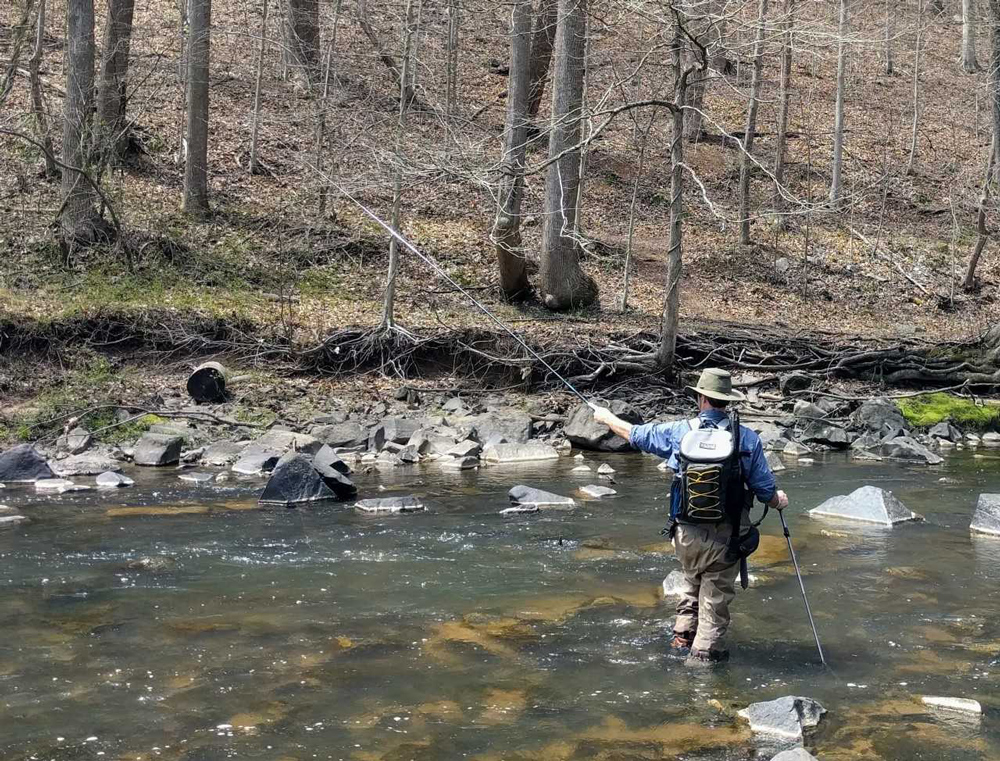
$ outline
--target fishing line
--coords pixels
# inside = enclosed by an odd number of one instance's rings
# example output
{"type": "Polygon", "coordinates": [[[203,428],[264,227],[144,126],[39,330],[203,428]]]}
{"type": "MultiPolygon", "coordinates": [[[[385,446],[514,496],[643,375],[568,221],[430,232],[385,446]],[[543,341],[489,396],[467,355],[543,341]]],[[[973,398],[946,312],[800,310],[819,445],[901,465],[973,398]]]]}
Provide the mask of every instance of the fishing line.
{"type": "Polygon", "coordinates": [[[537,352],[533,349],[512,329],[496,316],[484,305],[451,277],[447,273],[431,256],[424,254],[391,226],[341,186],[337,185],[340,192],[400,244],[427,264],[441,277],[467,298],[485,315],[522,346],[529,354],[540,362],[544,367],[592,410],[596,410],[597,406],[586,398],[573,384],[557,371],[537,352]]]}

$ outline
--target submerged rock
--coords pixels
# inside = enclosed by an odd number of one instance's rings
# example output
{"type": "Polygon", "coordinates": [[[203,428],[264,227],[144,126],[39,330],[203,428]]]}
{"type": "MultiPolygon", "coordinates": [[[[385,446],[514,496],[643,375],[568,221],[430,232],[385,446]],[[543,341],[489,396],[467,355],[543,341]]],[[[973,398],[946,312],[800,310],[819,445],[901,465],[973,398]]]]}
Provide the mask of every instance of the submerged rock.
{"type": "Polygon", "coordinates": [[[103,489],[120,488],[129,487],[134,485],[134,480],[117,472],[108,471],[98,475],[96,481],[97,487],[103,489]]]}
{"type": "Polygon", "coordinates": [[[912,511],[904,505],[889,491],[873,486],[864,486],[847,495],[836,496],[829,499],[810,511],[810,515],[826,516],[887,526],[891,526],[903,522],[924,520],[921,516],[912,511]]]}
{"type": "Polygon", "coordinates": [[[909,436],[899,436],[883,443],[881,447],[880,454],[884,457],[892,459],[925,463],[929,465],[937,465],[944,461],[942,457],[936,454],[909,436]]]}
{"type": "Polygon", "coordinates": [[[534,513],[541,511],[538,505],[515,505],[504,509],[499,512],[500,515],[505,516],[534,513]]]}
{"type": "Polygon", "coordinates": [[[42,479],[49,479],[55,475],[42,455],[37,452],[32,445],[24,444],[12,448],[0,454],[0,483],[30,483],[42,479]]]}
{"type": "MultiPolygon", "coordinates": [[[[574,446],[594,451],[617,452],[630,451],[632,448],[628,441],[614,434],[607,426],[594,421],[592,408],[585,404],[580,404],[571,412],[564,430],[566,437],[574,446]]],[[[631,423],[641,423],[641,417],[635,409],[622,401],[613,401],[609,406],[612,412],[631,423]]]]}
{"type": "Polygon", "coordinates": [[[359,501],[355,504],[355,508],[362,512],[375,514],[382,513],[403,513],[425,511],[425,505],[418,498],[411,496],[405,497],[395,497],[368,499],[359,501]]]}
{"type": "Polygon", "coordinates": [[[11,529],[21,525],[29,523],[31,521],[21,513],[5,514],[0,514],[0,531],[7,529],[11,529]]]}
{"type": "Polygon", "coordinates": [[[521,506],[528,505],[539,507],[544,506],[554,506],[573,507],[576,503],[572,498],[551,493],[523,485],[514,486],[507,494],[512,504],[521,506]]]}
{"type": "Polygon", "coordinates": [[[665,577],[662,583],[662,592],[665,597],[679,597],[686,586],[684,573],[680,570],[673,570],[665,577]]]}
{"type": "Polygon", "coordinates": [[[162,466],[174,465],[179,462],[183,441],[182,437],[178,436],[156,433],[145,433],[139,440],[135,447],[133,454],[133,459],[136,465],[157,467],[162,466]]]}
{"type": "Polygon", "coordinates": [[[599,475],[613,475],[616,471],[610,464],[604,463],[599,466],[597,471],[599,475]]]}
{"type": "Polygon", "coordinates": [[[175,567],[177,562],[175,558],[158,554],[157,556],[145,556],[132,560],[125,564],[125,568],[129,570],[146,571],[156,573],[163,572],[171,570],[175,567]]]}
{"type": "Polygon", "coordinates": [[[775,700],[753,704],[738,712],[739,716],[748,720],[752,732],[771,736],[790,739],[801,744],[803,738],[803,730],[817,725],[826,711],[821,704],[809,698],[804,697],[786,696],[775,700]]]}
{"type": "Polygon", "coordinates": [[[347,477],[332,469],[328,469],[322,473],[314,467],[311,458],[304,454],[292,452],[282,457],[275,467],[259,501],[266,504],[291,505],[315,501],[342,500],[350,499],[356,496],[357,490],[355,486],[347,477]]]}
{"type": "Polygon", "coordinates": [[[69,490],[75,486],[74,482],[67,479],[57,478],[50,478],[48,479],[38,479],[34,484],[36,491],[49,492],[64,492],[69,490]]]}
{"type": "Polygon", "coordinates": [[[179,477],[180,480],[190,483],[199,484],[205,484],[214,481],[214,474],[209,473],[192,472],[194,473],[182,473],[179,477]]]}
{"type": "Polygon", "coordinates": [[[967,713],[982,714],[982,709],[981,704],[976,700],[964,698],[924,696],[921,699],[923,704],[934,707],[967,713]]]}
{"type": "Polygon", "coordinates": [[[803,444],[793,441],[789,441],[783,448],[781,451],[785,454],[797,457],[807,456],[812,454],[812,450],[803,444]]]}
{"type": "Polygon", "coordinates": [[[979,495],[976,509],[971,522],[970,529],[973,533],[977,533],[1000,536],[1000,494],[987,494],[979,495]]]}
{"type": "Polygon", "coordinates": [[[595,499],[599,499],[616,495],[617,491],[609,487],[597,485],[589,485],[580,487],[579,491],[586,496],[595,499]]]}
{"type": "Polygon", "coordinates": [[[501,464],[550,460],[559,459],[558,451],[550,445],[538,443],[519,444],[514,442],[493,446],[485,450],[483,454],[483,459],[488,462],[501,464]]]}

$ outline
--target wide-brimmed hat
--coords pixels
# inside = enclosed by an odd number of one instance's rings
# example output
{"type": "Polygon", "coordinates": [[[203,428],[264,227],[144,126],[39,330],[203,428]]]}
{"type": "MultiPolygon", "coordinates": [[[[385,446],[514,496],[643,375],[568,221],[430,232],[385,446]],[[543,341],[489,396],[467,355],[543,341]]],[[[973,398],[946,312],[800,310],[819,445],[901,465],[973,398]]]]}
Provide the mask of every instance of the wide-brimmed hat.
{"type": "Polygon", "coordinates": [[[732,388],[732,375],[727,371],[715,368],[708,368],[701,373],[697,385],[687,387],[697,393],[713,399],[724,401],[743,401],[746,395],[732,388]]]}

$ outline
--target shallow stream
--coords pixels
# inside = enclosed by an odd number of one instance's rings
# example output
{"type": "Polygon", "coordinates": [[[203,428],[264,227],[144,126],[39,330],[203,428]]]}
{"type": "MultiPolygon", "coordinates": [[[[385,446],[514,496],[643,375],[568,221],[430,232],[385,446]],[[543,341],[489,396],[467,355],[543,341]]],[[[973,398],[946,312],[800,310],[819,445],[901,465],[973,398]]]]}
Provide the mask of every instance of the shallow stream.
{"type": "Polygon", "coordinates": [[[822,759],[1000,759],[1000,603],[1000,539],[971,537],[967,528],[979,492],[1000,492],[1000,453],[978,456],[960,452],[938,468],[852,462],[834,454],[779,474],[794,504],[787,514],[830,667],[820,667],[777,519],[768,517],[762,549],[750,562],[755,584],[735,601],[731,664],[715,671],[691,670],[665,651],[673,605],[658,594],[662,577],[678,566],[660,536],[667,483],[652,457],[587,455],[592,466],[608,461],[615,467],[619,497],[531,515],[501,518],[508,488],[518,482],[565,494],[594,481],[571,474],[573,458],[536,466],[498,466],[457,474],[428,465],[356,477],[362,496],[422,494],[431,508],[424,514],[371,518],[342,505],[257,509],[258,480],[197,487],[179,480],[175,470],[135,473],[136,488],[41,497],[31,488],[6,488],[1,501],[21,509],[33,521],[0,537],[0,759],[377,759],[408,760],[732,759],[769,758],[734,712],[752,702],[793,694],[813,697],[830,711],[805,744],[822,759]],[[807,517],[804,510],[865,483],[889,488],[927,522],[888,529],[807,517]],[[986,712],[977,721],[920,705],[921,694],[977,698],[986,712]],[[126,570],[125,564],[146,555],[173,558],[162,570],[126,570]]]}

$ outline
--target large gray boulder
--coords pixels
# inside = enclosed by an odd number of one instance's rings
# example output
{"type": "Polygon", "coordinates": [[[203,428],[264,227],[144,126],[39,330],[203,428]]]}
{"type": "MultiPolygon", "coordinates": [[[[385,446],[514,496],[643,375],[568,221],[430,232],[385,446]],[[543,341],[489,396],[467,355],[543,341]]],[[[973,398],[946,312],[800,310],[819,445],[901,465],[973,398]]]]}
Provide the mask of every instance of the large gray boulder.
{"type": "Polygon", "coordinates": [[[110,448],[99,448],[84,453],[67,457],[51,464],[52,469],[59,477],[66,477],[88,475],[96,475],[108,471],[116,471],[120,469],[120,463],[112,456],[110,448]]]}
{"type": "Polygon", "coordinates": [[[368,447],[370,451],[380,451],[386,444],[391,443],[403,445],[407,443],[416,431],[420,429],[422,422],[400,417],[387,417],[371,430],[368,440],[368,447]]]}
{"type": "Polygon", "coordinates": [[[23,444],[14,447],[0,454],[0,483],[30,483],[42,479],[52,478],[54,474],[43,456],[30,444],[23,444]]]}
{"type": "Polygon", "coordinates": [[[519,485],[512,488],[508,493],[509,500],[513,505],[542,507],[547,506],[572,507],[576,504],[572,498],[555,494],[523,485],[519,485]]]}
{"type": "Polygon", "coordinates": [[[451,429],[443,430],[432,428],[423,428],[416,431],[407,443],[407,447],[411,447],[421,455],[445,455],[457,444],[457,437],[451,433],[451,429]]]}
{"type": "Polygon", "coordinates": [[[245,441],[232,441],[225,440],[215,442],[209,445],[204,452],[201,459],[203,464],[208,466],[223,467],[233,464],[247,448],[251,442],[245,441]]]}
{"type": "Polygon", "coordinates": [[[943,458],[909,436],[899,436],[883,443],[879,452],[885,458],[932,465],[936,465],[944,462],[943,458]]]}
{"type": "Polygon", "coordinates": [[[352,448],[364,446],[368,443],[369,432],[367,428],[353,421],[347,421],[333,424],[313,426],[310,430],[310,434],[321,442],[335,448],[339,447],[352,448]]]}
{"type": "Polygon", "coordinates": [[[929,432],[929,436],[934,439],[943,440],[957,443],[962,440],[962,433],[957,428],[946,421],[942,421],[931,428],[929,432]]]}
{"type": "MultiPolygon", "coordinates": [[[[606,425],[595,422],[592,408],[585,404],[580,404],[571,413],[564,429],[565,436],[576,447],[594,451],[617,452],[630,451],[632,448],[628,441],[614,434],[606,425]]],[[[641,417],[636,410],[624,402],[617,400],[608,405],[610,409],[619,417],[635,424],[641,423],[641,417]]]]}
{"type": "Polygon", "coordinates": [[[352,499],[356,496],[357,490],[353,483],[345,476],[331,468],[321,472],[314,467],[312,460],[307,454],[291,452],[281,458],[276,465],[260,498],[262,504],[278,504],[286,506],[317,501],[328,501],[352,499]]]}
{"type": "Polygon", "coordinates": [[[808,512],[814,516],[824,516],[875,524],[890,527],[898,523],[923,520],[921,516],[910,510],[889,491],[873,486],[864,486],[847,495],[834,496],[808,512]]]}
{"type": "Polygon", "coordinates": [[[826,712],[825,708],[816,701],[805,697],[785,696],[775,700],[753,704],[738,712],[739,716],[749,721],[751,731],[755,733],[802,743],[803,738],[803,730],[815,727],[826,712]]]}
{"type": "Polygon", "coordinates": [[[322,473],[326,474],[327,469],[335,471],[345,476],[351,475],[351,467],[330,447],[324,444],[313,458],[313,466],[322,473]]]}
{"type": "Polygon", "coordinates": [[[555,460],[559,458],[558,450],[548,444],[536,443],[519,444],[515,443],[505,443],[489,447],[483,452],[482,459],[490,463],[504,464],[551,460],[555,460]]]}
{"type": "Polygon", "coordinates": [[[813,421],[804,427],[800,435],[800,440],[808,444],[819,444],[836,449],[846,449],[851,443],[849,434],[846,430],[838,426],[817,421],[813,421]]]}
{"type": "Polygon", "coordinates": [[[882,438],[894,438],[907,432],[907,425],[905,419],[899,409],[891,400],[884,398],[877,398],[864,403],[851,415],[850,420],[853,427],[864,432],[872,433],[882,438]]]}
{"type": "Polygon", "coordinates": [[[975,533],[1000,536],[1000,494],[991,494],[987,493],[979,495],[977,506],[970,525],[970,530],[975,533]]]}
{"type": "Polygon", "coordinates": [[[113,489],[130,487],[134,485],[134,480],[117,472],[109,471],[98,475],[96,479],[96,484],[99,489],[113,489]]]}
{"type": "Polygon", "coordinates": [[[802,419],[808,421],[825,420],[829,415],[828,411],[815,404],[804,400],[800,400],[795,402],[793,409],[793,414],[795,418],[802,419]]]}
{"type": "Polygon", "coordinates": [[[134,448],[133,459],[136,465],[153,467],[175,465],[179,462],[183,441],[182,437],[178,436],[156,433],[145,433],[140,439],[134,448]]]}
{"type": "Polygon", "coordinates": [[[523,412],[511,410],[496,412],[490,412],[479,415],[462,418],[453,422],[454,425],[471,425],[473,438],[485,445],[491,438],[501,437],[512,443],[526,443],[531,439],[532,431],[532,420],[530,416],[523,412]]]}

